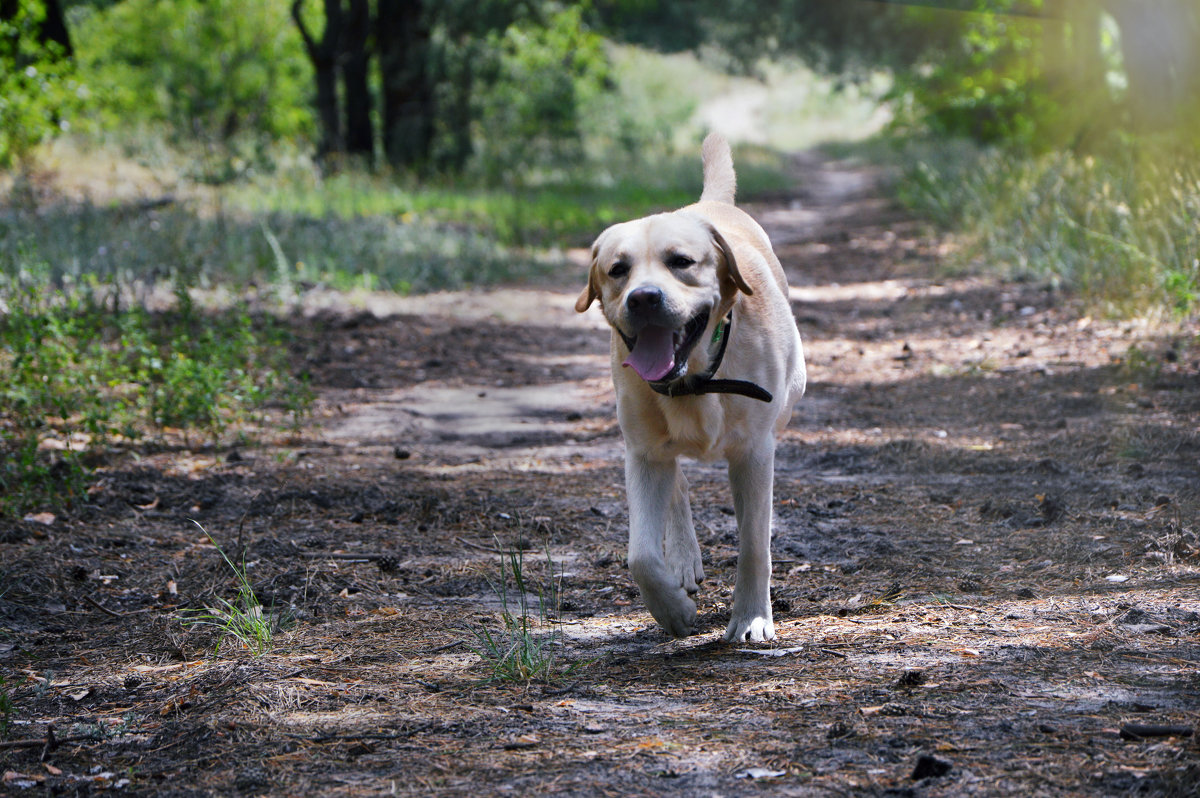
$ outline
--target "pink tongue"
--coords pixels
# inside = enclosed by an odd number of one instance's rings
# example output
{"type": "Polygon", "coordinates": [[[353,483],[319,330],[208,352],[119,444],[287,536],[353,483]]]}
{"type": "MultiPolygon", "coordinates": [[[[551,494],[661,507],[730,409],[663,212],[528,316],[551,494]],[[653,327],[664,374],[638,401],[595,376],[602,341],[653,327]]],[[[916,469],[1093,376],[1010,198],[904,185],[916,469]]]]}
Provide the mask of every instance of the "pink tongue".
{"type": "Polygon", "coordinates": [[[631,366],[646,381],[657,381],[666,376],[675,367],[673,331],[667,328],[655,326],[647,326],[639,334],[633,350],[623,363],[624,366],[631,366]]]}

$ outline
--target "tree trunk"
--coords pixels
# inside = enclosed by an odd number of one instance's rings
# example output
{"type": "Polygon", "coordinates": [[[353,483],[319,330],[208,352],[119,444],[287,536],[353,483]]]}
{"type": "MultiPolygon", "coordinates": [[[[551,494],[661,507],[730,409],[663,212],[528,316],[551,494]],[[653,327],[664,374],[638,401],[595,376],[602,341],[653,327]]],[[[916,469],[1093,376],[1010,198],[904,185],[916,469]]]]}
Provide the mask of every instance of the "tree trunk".
{"type": "Polygon", "coordinates": [[[430,29],[426,18],[423,0],[378,0],[376,37],[381,75],[383,150],[389,164],[394,168],[423,170],[428,167],[434,131],[435,102],[430,65],[430,29]]]}
{"type": "MultiPolygon", "coordinates": [[[[471,133],[472,119],[471,98],[474,87],[473,65],[479,54],[475,51],[457,63],[445,64],[443,70],[447,78],[443,87],[442,100],[437,106],[438,120],[445,131],[444,141],[440,139],[435,165],[439,171],[451,173],[462,171],[474,151],[471,133]]],[[[459,51],[469,51],[472,45],[468,42],[460,42],[459,51]]]]}
{"type": "Polygon", "coordinates": [[[373,159],[374,149],[374,138],[371,117],[371,98],[368,85],[370,54],[367,47],[370,24],[369,0],[349,0],[348,12],[344,21],[341,66],[344,91],[345,131],[346,150],[349,155],[364,157],[369,164],[373,159]]]}
{"type": "Polygon", "coordinates": [[[73,57],[73,49],[59,0],[45,0],[45,16],[40,27],[39,36],[42,43],[53,42],[61,47],[63,55],[68,58],[73,57]]]}
{"type": "Polygon", "coordinates": [[[339,41],[343,27],[340,0],[324,0],[326,22],[320,43],[314,40],[303,21],[301,11],[304,0],[294,0],[290,11],[303,39],[309,57],[314,67],[316,87],[316,110],[321,132],[321,140],[318,146],[317,160],[325,163],[333,154],[344,152],[344,142],[339,111],[337,84],[337,57],[339,49],[339,41]]]}

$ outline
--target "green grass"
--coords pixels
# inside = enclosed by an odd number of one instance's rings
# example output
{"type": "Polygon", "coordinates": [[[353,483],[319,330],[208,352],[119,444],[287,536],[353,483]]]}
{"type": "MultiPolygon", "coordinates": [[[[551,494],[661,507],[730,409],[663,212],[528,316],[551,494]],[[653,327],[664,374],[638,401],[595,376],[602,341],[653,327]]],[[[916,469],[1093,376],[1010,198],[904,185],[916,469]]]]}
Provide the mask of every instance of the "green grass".
{"type": "MultiPolygon", "coordinates": [[[[299,166],[161,204],[133,202],[59,202],[36,209],[0,208],[0,257],[12,263],[35,251],[50,281],[97,279],[147,287],[171,280],[201,287],[225,285],[235,292],[247,285],[292,285],[374,289],[411,293],[536,282],[564,269],[563,248],[584,247],[608,224],[694,202],[701,189],[701,169],[697,150],[686,155],[647,162],[639,158],[560,175],[530,177],[526,184],[495,188],[444,183],[419,186],[356,171],[320,179],[311,169],[299,166]]],[[[743,196],[778,190],[788,183],[781,158],[768,150],[748,148],[738,154],[743,196]]]]}
{"type": "Polygon", "coordinates": [[[232,573],[236,583],[236,597],[233,602],[216,596],[217,606],[184,612],[185,623],[192,627],[214,627],[219,635],[213,651],[214,657],[219,655],[222,646],[231,639],[257,658],[271,649],[278,620],[273,613],[266,611],[257,597],[249,580],[244,560],[239,564],[233,562],[210,534],[198,523],[193,521],[215,547],[232,573]]]}
{"type": "Polygon", "coordinates": [[[475,631],[479,646],[477,650],[489,672],[488,681],[498,682],[527,683],[534,681],[552,682],[568,675],[580,667],[580,662],[562,666],[559,654],[563,641],[562,629],[558,619],[561,606],[561,575],[555,576],[555,566],[548,549],[546,553],[547,572],[544,584],[537,588],[536,602],[531,597],[523,550],[510,547],[501,557],[499,565],[499,581],[490,583],[501,603],[500,628],[494,630],[485,626],[475,631]],[[515,605],[511,604],[509,578],[517,597],[515,605]]]}
{"type": "Polygon", "coordinates": [[[181,286],[170,311],[154,313],[127,295],[127,287],[119,281],[52,279],[46,262],[27,257],[7,261],[0,256],[0,431],[0,516],[16,517],[33,510],[67,507],[83,493],[90,467],[114,449],[174,435],[187,444],[200,440],[218,443],[232,431],[240,436],[264,421],[268,405],[285,407],[295,425],[306,411],[312,397],[303,382],[289,375],[283,326],[269,319],[251,316],[244,308],[209,314],[197,307],[181,286]]]}
{"type": "Polygon", "coordinates": [[[1092,307],[1118,316],[1160,310],[1186,316],[1200,305],[1200,159],[1148,142],[1128,142],[1115,146],[1103,155],[1083,156],[1067,152],[1022,156],[1006,151],[981,149],[961,142],[911,143],[900,158],[906,165],[896,187],[903,202],[941,226],[966,234],[965,259],[1014,276],[1050,280],[1080,294],[1092,307]]]}
{"type": "MultiPolygon", "coordinates": [[[[681,206],[696,201],[702,186],[699,142],[676,155],[614,153],[558,173],[528,175],[517,181],[498,187],[434,181],[422,185],[356,172],[319,179],[311,170],[298,168],[229,187],[222,199],[228,209],[281,223],[287,217],[348,225],[370,219],[431,246],[438,235],[473,240],[476,247],[489,243],[498,255],[527,258],[530,251],[588,245],[600,230],[615,222],[681,206]]],[[[735,153],[742,195],[747,197],[780,190],[788,185],[782,156],[765,148],[743,147],[735,153]]],[[[412,280],[413,291],[444,287],[412,280]]],[[[296,252],[303,260],[306,249],[302,246],[296,252]]]]}

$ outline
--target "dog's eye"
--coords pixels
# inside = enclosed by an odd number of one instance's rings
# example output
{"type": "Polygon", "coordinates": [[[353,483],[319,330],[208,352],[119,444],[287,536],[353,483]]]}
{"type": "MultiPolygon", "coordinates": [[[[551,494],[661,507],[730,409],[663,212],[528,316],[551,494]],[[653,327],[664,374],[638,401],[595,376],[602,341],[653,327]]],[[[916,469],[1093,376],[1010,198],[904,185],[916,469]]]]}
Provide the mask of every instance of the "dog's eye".
{"type": "Polygon", "coordinates": [[[675,254],[667,256],[665,263],[669,268],[679,270],[686,269],[695,264],[695,260],[683,254],[675,254]]]}
{"type": "Polygon", "coordinates": [[[630,267],[628,263],[624,261],[618,261],[610,268],[609,275],[610,277],[617,278],[624,276],[630,271],[630,267]]]}

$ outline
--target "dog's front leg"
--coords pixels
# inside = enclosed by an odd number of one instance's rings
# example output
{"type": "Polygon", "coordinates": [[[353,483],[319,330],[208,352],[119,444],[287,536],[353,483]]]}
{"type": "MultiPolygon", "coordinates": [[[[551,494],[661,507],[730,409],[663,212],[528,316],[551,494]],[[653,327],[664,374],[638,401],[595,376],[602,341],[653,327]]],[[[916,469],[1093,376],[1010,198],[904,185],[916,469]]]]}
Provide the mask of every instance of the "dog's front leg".
{"type": "Polygon", "coordinates": [[[773,481],[774,439],[768,439],[729,460],[729,471],[739,535],[739,556],[731,619],[724,637],[726,641],[764,642],[775,638],[770,598],[771,555],[770,548],[773,481]]]}
{"type": "Polygon", "coordinates": [[[676,460],[651,460],[643,453],[626,450],[626,486],[629,503],[630,520],[629,567],[649,611],[664,630],[676,637],[689,636],[696,616],[696,606],[687,593],[696,591],[696,581],[703,578],[698,549],[692,528],[685,481],[676,460]]]}

